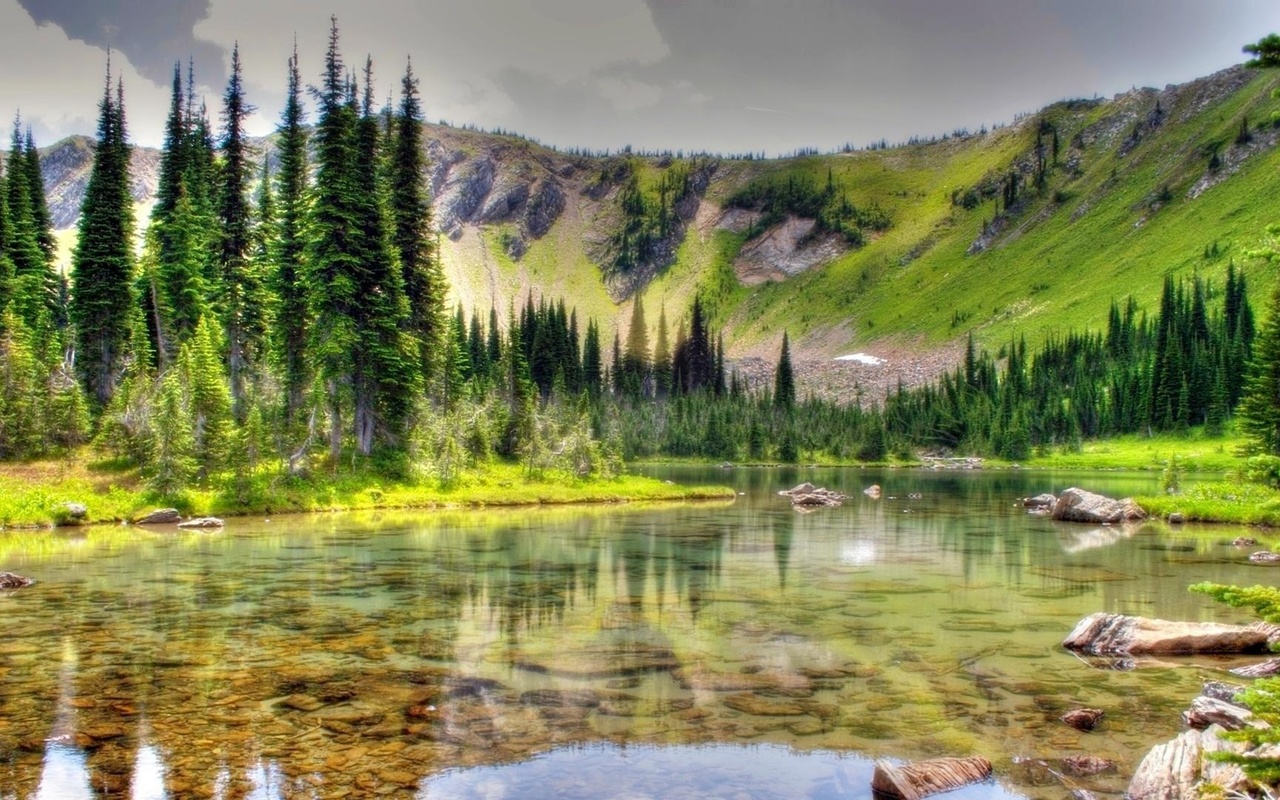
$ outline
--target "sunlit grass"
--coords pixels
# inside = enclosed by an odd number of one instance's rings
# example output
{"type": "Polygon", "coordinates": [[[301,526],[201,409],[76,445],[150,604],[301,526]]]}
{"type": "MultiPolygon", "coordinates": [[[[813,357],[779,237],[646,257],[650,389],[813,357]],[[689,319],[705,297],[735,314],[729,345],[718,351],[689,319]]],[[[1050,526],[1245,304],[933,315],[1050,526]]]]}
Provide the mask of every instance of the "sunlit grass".
{"type": "Polygon", "coordinates": [[[121,464],[92,463],[81,457],[58,461],[0,465],[0,525],[7,527],[44,526],[67,521],[66,502],[83,503],[88,509],[87,522],[108,522],[133,519],[153,508],[171,506],[190,516],[390,509],[509,506],[552,504],[643,502],[732,497],[732,491],[723,487],[687,487],[633,474],[606,478],[582,478],[553,471],[531,476],[519,465],[494,463],[460,473],[454,480],[443,483],[433,478],[418,480],[389,478],[367,469],[343,469],[333,472],[316,472],[306,477],[289,477],[272,468],[262,468],[241,481],[229,476],[165,497],[148,489],[135,470],[121,464]]]}

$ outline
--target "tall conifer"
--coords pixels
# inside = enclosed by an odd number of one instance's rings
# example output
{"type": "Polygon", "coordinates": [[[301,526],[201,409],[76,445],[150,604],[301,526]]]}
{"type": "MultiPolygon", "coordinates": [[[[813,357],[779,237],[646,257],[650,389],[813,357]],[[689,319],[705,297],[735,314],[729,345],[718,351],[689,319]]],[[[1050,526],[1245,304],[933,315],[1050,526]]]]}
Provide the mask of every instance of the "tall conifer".
{"type": "Polygon", "coordinates": [[[306,353],[309,314],[304,264],[307,238],[307,137],[296,48],[288,63],[288,88],[286,104],[279,127],[278,216],[270,283],[276,303],[272,346],[283,384],[285,421],[287,425],[296,421],[301,414],[310,377],[306,353]]]}
{"type": "Polygon", "coordinates": [[[436,351],[440,345],[447,288],[432,237],[432,214],[426,179],[426,167],[422,138],[422,113],[418,93],[418,81],[412,71],[411,63],[407,63],[401,86],[401,100],[394,122],[394,149],[390,155],[391,201],[394,224],[394,239],[410,310],[409,329],[418,340],[420,367],[424,378],[430,379],[436,351]]]}
{"type": "Polygon", "coordinates": [[[119,376],[129,336],[130,315],[133,304],[133,215],[129,184],[130,149],[126,137],[122,84],[118,82],[114,98],[108,68],[107,87],[100,105],[96,154],[82,205],[76,249],[73,256],[70,318],[76,329],[76,365],[88,393],[100,408],[111,400],[119,376]]]}

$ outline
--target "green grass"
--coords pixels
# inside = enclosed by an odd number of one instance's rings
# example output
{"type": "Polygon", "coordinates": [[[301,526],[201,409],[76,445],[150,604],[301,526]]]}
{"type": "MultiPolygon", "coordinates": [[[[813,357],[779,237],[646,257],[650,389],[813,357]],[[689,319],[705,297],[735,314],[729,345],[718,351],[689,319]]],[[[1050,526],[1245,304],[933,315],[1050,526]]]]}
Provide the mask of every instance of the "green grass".
{"type": "MultiPolygon", "coordinates": [[[[1270,93],[1280,84],[1280,75],[1273,71],[1248,76],[1242,88],[1208,102],[1195,86],[1162,98],[1163,124],[1144,130],[1135,147],[1121,147],[1136,121],[1148,118],[1157,95],[1138,91],[1112,101],[1056,105],[1041,112],[1058,127],[1062,153],[1044,191],[1025,190],[1023,206],[988,250],[970,256],[967,249],[996,211],[993,199],[968,210],[952,204],[952,195],[1006,174],[1012,164],[1030,159],[1035,145],[1036,118],[979,136],[872,151],[766,161],[721,161],[704,199],[715,205],[752,180],[802,177],[823,186],[829,171],[856,205],[878,204],[892,215],[892,228],[832,263],[780,282],[756,287],[739,287],[732,268],[743,239],[705,224],[716,216],[705,212],[690,228],[674,262],[644,290],[651,328],[656,328],[658,307],[664,304],[672,321],[684,312],[695,290],[713,296],[733,356],[773,342],[786,328],[801,355],[810,346],[831,350],[889,340],[927,349],[958,340],[972,331],[981,345],[994,349],[1015,336],[1026,335],[1033,347],[1048,334],[1104,326],[1109,303],[1132,295],[1149,314],[1155,313],[1163,276],[1201,274],[1220,285],[1229,258],[1245,268],[1256,310],[1260,310],[1276,279],[1246,259],[1280,215],[1274,199],[1280,147],[1254,153],[1217,185],[1192,199],[1187,192],[1207,171],[1209,149],[1229,155],[1242,117],[1258,124],[1280,106],[1270,93]],[[1155,209],[1151,201],[1167,185],[1170,199],[1155,209]],[[1078,133],[1089,140],[1083,150],[1071,147],[1078,133]],[[1217,242],[1219,254],[1206,259],[1205,247],[1217,242]]],[[[528,292],[565,297],[583,316],[596,316],[607,335],[617,318],[629,318],[629,303],[615,304],[605,291],[600,267],[587,256],[592,243],[606,240],[623,220],[614,196],[597,202],[573,192],[599,166],[597,160],[574,159],[567,210],[548,234],[515,263],[497,248],[498,230],[479,248],[470,234],[458,242],[441,242],[458,297],[467,304],[504,306],[528,292]]],[[[655,160],[634,158],[641,185],[649,192],[664,171],[655,160]]],[[[565,158],[524,143],[523,157],[557,163],[565,158]]]]}
{"type": "Polygon", "coordinates": [[[1165,517],[1174,512],[1182,513],[1187,520],[1210,522],[1280,527],[1280,491],[1256,484],[1232,480],[1231,481],[1196,483],[1181,494],[1135,497],[1138,504],[1151,515],[1165,517]]]}
{"type": "Polygon", "coordinates": [[[595,503],[649,502],[732,498],[733,491],[724,487],[687,487],[636,475],[585,479],[554,472],[531,478],[517,465],[496,463],[463,473],[453,482],[393,480],[365,470],[344,470],[334,474],[317,473],[305,478],[287,478],[274,471],[261,471],[236,488],[227,477],[215,488],[194,488],[173,496],[159,496],[147,489],[134,470],[111,464],[84,466],[72,460],[0,466],[0,525],[7,527],[45,526],[65,521],[64,502],[81,502],[89,508],[88,522],[95,523],[134,519],[153,508],[172,506],[189,516],[299,513],[383,509],[435,509],[595,503]]]}
{"type": "Polygon", "coordinates": [[[1186,436],[1162,435],[1147,437],[1134,435],[1085,442],[1079,452],[1059,451],[1035,455],[1020,463],[1027,467],[1053,469],[1163,470],[1175,455],[1183,471],[1201,473],[1226,473],[1243,469],[1246,460],[1241,453],[1245,443],[1244,437],[1229,435],[1219,438],[1207,438],[1197,431],[1186,436]]]}

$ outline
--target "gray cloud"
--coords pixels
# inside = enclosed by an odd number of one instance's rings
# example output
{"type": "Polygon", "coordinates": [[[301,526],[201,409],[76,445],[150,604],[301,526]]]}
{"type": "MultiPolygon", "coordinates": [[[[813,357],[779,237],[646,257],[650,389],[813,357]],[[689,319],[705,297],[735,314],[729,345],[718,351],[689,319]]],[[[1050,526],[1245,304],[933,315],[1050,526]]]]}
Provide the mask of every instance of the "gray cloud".
{"type": "MultiPolygon", "coordinates": [[[[305,0],[0,0],[0,19],[17,19],[21,2],[37,22],[50,22],[75,40],[120,49],[141,73],[166,88],[172,62],[194,53],[200,83],[220,89],[230,45],[239,40],[251,102],[262,109],[253,132],[264,133],[274,126],[283,96],[285,62],[297,34],[305,81],[317,80],[331,12],[339,16],[344,54],[352,65],[373,54],[383,93],[395,83],[407,55],[412,55],[428,118],[520,131],[550,144],[612,150],[626,144],[642,148],[782,153],[806,146],[829,148],[1003,122],[1063,97],[1107,95],[1136,86],[1185,81],[1242,61],[1240,46],[1280,27],[1280,5],[1273,0],[797,0],[456,0],[334,0],[321,10],[305,0]]],[[[56,109],[63,86],[38,74],[16,83],[23,61],[0,47],[0,96],[13,95],[40,114],[38,88],[56,109]]],[[[152,98],[133,117],[140,142],[163,121],[162,101],[152,98]]],[[[67,93],[61,120],[48,121],[49,129],[67,132],[74,116],[93,116],[67,93]]],[[[54,64],[57,53],[41,53],[42,63],[54,64]]],[[[42,34],[42,41],[61,48],[56,37],[42,34]]]]}
{"type": "Polygon", "coordinates": [[[170,81],[174,62],[194,59],[199,82],[217,86],[225,80],[224,50],[216,44],[197,38],[193,33],[195,26],[209,15],[210,0],[95,0],[87,3],[82,0],[17,0],[38,24],[56,24],[71,38],[105,49],[110,48],[123,52],[141,75],[159,84],[170,81]]]}

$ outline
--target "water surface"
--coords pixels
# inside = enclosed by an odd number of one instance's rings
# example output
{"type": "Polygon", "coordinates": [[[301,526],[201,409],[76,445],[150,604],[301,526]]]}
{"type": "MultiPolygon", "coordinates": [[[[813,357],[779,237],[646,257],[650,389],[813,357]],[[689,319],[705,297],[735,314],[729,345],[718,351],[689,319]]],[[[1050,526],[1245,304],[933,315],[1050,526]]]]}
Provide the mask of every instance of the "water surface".
{"type": "Polygon", "coordinates": [[[1060,525],[1024,514],[1016,498],[1077,484],[1116,495],[1156,490],[1156,477],[1143,475],[831,470],[668,470],[670,480],[730,483],[743,493],[735,503],[233,520],[223,532],[177,533],[111,527],[70,534],[0,533],[0,568],[36,577],[40,584],[0,599],[0,798],[180,797],[659,798],[866,798],[873,759],[982,754],[995,761],[999,783],[970,788],[960,797],[1063,797],[1065,786],[1118,796],[1145,750],[1178,734],[1180,712],[1205,680],[1233,662],[1204,659],[1117,670],[1083,662],[1057,646],[1080,617],[1099,610],[1184,619],[1239,621],[1242,615],[1185,590],[1194,581],[1269,583],[1274,575],[1228,543],[1241,531],[1223,527],[1115,529],[1060,525]],[[804,479],[854,494],[843,507],[799,515],[776,492],[804,479]],[[1057,718],[1078,704],[1103,708],[1107,717],[1094,733],[1075,732],[1057,718]],[[1065,759],[1082,753],[1110,759],[1117,767],[1100,775],[1074,775],[1065,759]],[[860,494],[872,482],[884,486],[878,502],[860,494]]]}

